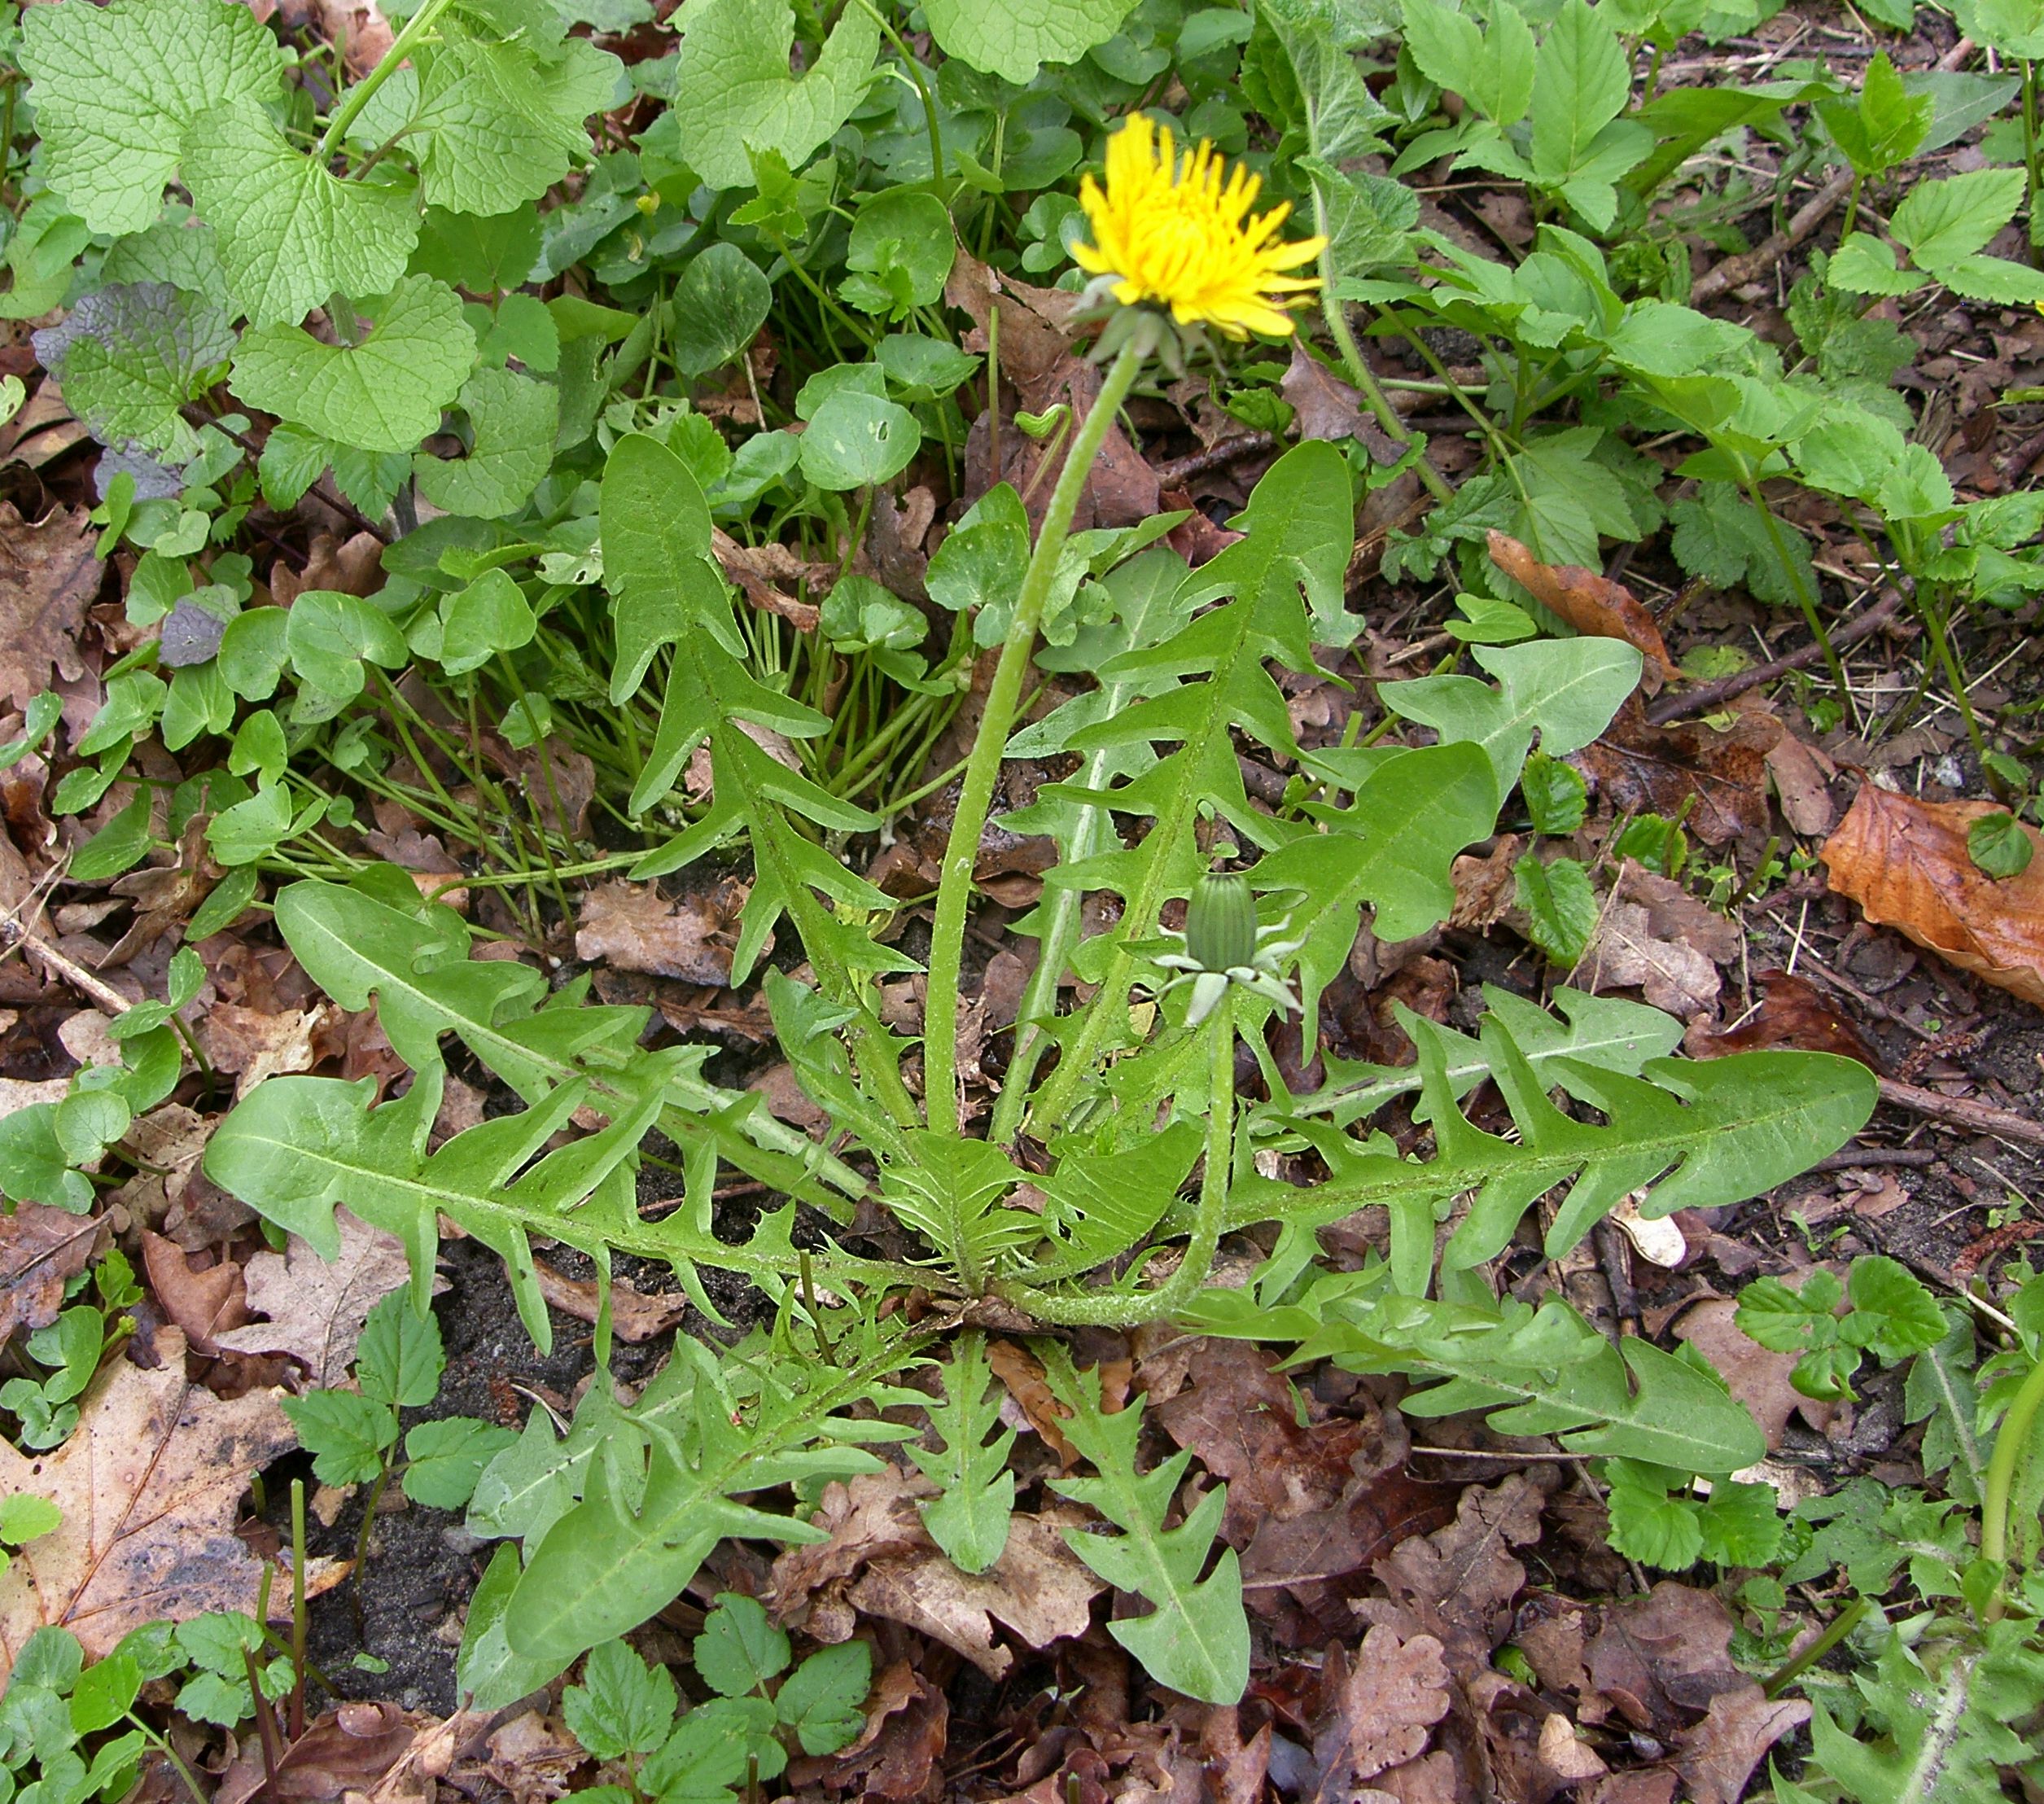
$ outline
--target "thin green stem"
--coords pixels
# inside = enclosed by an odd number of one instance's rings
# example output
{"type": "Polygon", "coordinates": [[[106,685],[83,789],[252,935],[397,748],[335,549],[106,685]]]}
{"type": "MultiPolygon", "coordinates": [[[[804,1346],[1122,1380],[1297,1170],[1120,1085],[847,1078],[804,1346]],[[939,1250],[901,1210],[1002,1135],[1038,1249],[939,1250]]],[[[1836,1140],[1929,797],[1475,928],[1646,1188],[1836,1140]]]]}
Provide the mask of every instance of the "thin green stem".
{"type": "Polygon", "coordinates": [[[932,153],[934,177],[940,184],[945,178],[942,135],[938,112],[918,63],[882,9],[869,0],[858,0],[858,3],[873,17],[881,31],[902,57],[908,75],[922,104],[932,153]]]}
{"type": "Polygon", "coordinates": [[[427,36],[452,0],[427,0],[396,35],[388,50],[364,79],[349,90],[338,110],[331,116],[317,149],[317,160],[323,164],[330,160],[345,138],[346,132],[383,84],[405,62],[413,47],[427,36]]]}
{"type": "Polygon", "coordinates": [[[1783,570],[1792,583],[1798,606],[1804,613],[1810,629],[1823,651],[1828,671],[1842,698],[1848,690],[1845,671],[1821,619],[1817,602],[1800,565],[1794,561],[1781,525],[1762,497],[1757,476],[1742,467],[1742,486],[1749,499],[1759,513],[1783,570]]]}
{"type": "Polygon", "coordinates": [[[1872,1607],[1871,1601],[1862,1595],[1839,1613],[1819,1635],[1762,1683],[1763,1695],[1770,1700],[1779,1696],[1784,1689],[1819,1661],[1854,1630],[1872,1607]]]}
{"type": "MultiPolygon", "coordinates": [[[[2004,1565],[2007,1557],[2007,1533],[2011,1493],[2016,1469],[2040,1407],[2044,1405],[2044,1360],[2040,1360],[2026,1377],[2009,1407],[1998,1432],[1985,1482],[1980,1543],[1982,1558],[2004,1565]]],[[[1983,1613],[1987,1622],[1998,1621],[2006,1611],[2006,1574],[2002,1574],[1983,1613]]]]}
{"type": "Polygon", "coordinates": [[[2044,186],[2044,173],[2040,169],[2038,87],[2033,61],[2025,57],[2021,64],[2022,88],[2021,115],[2029,205],[2030,212],[2029,231],[2033,257],[2037,254],[2037,226],[2035,214],[2040,188],[2044,186]]]}
{"type": "Polygon", "coordinates": [[[1409,451],[1416,451],[1412,467],[1438,502],[1452,499],[1454,489],[1426,458],[1423,446],[1391,405],[1367,363],[1348,322],[1344,304],[1334,297],[1330,249],[1323,251],[1320,260],[1323,313],[1350,381],[1360,392],[1385,432],[1409,451]]]}
{"type": "Polygon", "coordinates": [[[956,1042],[964,935],[979,843],[1037,633],[1081,493],[1110,425],[1132,386],[1143,358],[1139,339],[1131,336],[1110,366],[1099,394],[1071,444],[1045,514],[979,722],[943,860],[930,959],[925,1032],[925,1111],[930,1128],[951,1136],[959,1132],[956,1042]]]}
{"type": "Polygon", "coordinates": [[[1206,1029],[1210,1036],[1207,1136],[1201,1189],[1184,1254],[1176,1270],[1153,1291],[1132,1295],[1112,1292],[1059,1294],[1019,1285],[996,1285],[996,1294],[1045,1322],[1062,1325],[1132,1326],[1171,1316],[1188,1302],[1210,1274],[1224,1219],[1233,1159],[1235,1041],[1232,986],[1223,992],[1206,1029]]]}

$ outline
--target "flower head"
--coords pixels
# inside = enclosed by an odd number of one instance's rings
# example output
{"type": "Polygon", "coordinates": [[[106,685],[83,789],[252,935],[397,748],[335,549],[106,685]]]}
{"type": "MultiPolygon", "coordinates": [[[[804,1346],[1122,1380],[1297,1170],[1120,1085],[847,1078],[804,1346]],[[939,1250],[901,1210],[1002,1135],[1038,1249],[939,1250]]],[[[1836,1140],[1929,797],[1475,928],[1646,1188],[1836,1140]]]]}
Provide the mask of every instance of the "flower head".
{"type": "Polygon", "coordinates": [[[1093,242],[1075,246],[1073,253],[1080,267],[1097,277],[1114,278],[1110,291],[1124,306],[1146,301],[1166,305],[1180,325],[1210,324],[1229,337],[1241,339],[1251,331],[1280,336],[1291,334],[1293,323],[1285,309],[1320,286],[1319,278],[1285,274],[1316,259],[1326,243],[1324,238],[1287,242],[1276,235],[1290,209],[1285,204],[1252,217],[1261,179],[1238,165],[1229,177],[1209,142],[1180,154],[1171,132],[1140,112],[1131,115],[1107,146],[1104,190],[1089,174],[1082,183],[1080,199],[1091,226],[1093,242]]]}

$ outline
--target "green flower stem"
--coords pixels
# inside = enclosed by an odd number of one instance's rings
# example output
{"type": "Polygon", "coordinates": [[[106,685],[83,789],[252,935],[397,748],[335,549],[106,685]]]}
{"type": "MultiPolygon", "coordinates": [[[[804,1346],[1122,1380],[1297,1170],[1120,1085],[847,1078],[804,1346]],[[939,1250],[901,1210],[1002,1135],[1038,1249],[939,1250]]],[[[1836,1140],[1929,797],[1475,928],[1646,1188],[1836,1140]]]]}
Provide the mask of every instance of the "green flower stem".
{"type": "Polygon", "coordinates": [[[1763,1693],[1769,1700],[1775,1697],[1852,1632],[1873,1606],[1867,1598],[1861,1596],[1838,1614],[1820,1634],[1762,1683],[1763,1693]]]}
{"type": "Polygon", "coordinates": [[[344,141],[348,130],[379,88],[407,59],[413,47],[427,36],[452,0],[427,0],[396,34],[387,52],[363,80],[350,89],[338,110],[332,115],[317,147],[317,157],[324,164],[344,141]]]}
{"type": "MultiPolygon", "coordinates": [[[[2017,1467],[2041,1405],[2044,1407],[2044,1360],[2040,1360],[2026,1377],[2007,1409],[1995,1441],[1985,1482],[1980,1544],[1982,1558],[2002,1565],[2007,1558],[2007,1532],[2011,1492],[2017,1467]]],[[[2006,1576],[1997,1585],[1984,1613],[1988,1622],[1999,1620],[2006,1609],[2006,1576]]]]}
{"type": "Polygon", "coordinates": [[[1096,400],[1070,447],[1024,578],[969,756],[942,866],[929,967],[925,1035],[925,1114],[930,1129],[953,1136],[959,1132],[956,1042],[964,932],[979,843],[1037,633],[1080,494],[1110,427],[1131,388],[1143,357],[1139,338],[1131,337],[1110,366],[1096,400]]]}
{"type": "MultiPolygon", "coordinates": [[[[1452,499],[1453,488],[1426,458],[1423,447],[1392,406],[1369,369],[1347,319],[1345,304],[1335,296],[1336,274],[1331,238],[1318,259],[1323,314],[1349,376],[1385,432],[1397,442],[1417,453],[1412,467],[1438,502],[1452,499]]],[[[1314,188],[1317,231],[1328,236],[1325,205],[1319,183],[1314,188]]]]}
{"type": "Polygon", "coordinates": [[[1131,1294],[1112,1290],[1075,1294],[1047,1292],[1022,1285],[995,1285],[995,1294],[1046,1323],[1061,1325],[1094,1325],[1126,1328],[1171,1316],[1188,1302],[1210,1275],[1223,1226],[1233,1159],[1235,1029],[1232,984],[1224,992],[1207,1025],[1210,1062],[1206,1141],[1201,1189],[1184,1257],[1175,1271],[1154,1290],[1131,1294]]]}

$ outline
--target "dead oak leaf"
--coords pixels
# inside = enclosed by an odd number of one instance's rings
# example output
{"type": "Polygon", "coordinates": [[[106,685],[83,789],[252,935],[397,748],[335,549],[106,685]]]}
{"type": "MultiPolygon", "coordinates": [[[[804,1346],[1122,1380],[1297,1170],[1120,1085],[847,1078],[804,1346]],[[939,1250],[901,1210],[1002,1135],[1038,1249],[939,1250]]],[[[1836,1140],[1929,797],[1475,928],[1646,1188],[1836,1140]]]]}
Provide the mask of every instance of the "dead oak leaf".
{"type": "Polygon", "coordinates": [[[1810,1702],[1797,1699],[1768,1699],[1757,1684],[1749,1680],[1713,1697],[1705,1719],[1680,1738],[1682,1751],[1674,1763],[1696,1804],[1738,1804],[1756,1767],[1771,1746],[1806,1722],[1812,1714],[1810,1702]]]}
{"type": "Polygon", "coordinates": [[[335,1211],[340,1238],[339,1254],[331,1261],[323,1259],[304,1238],[293,1235],[282,1254],[259,1252],[248,1263],[245,1274],[248,1308],[269,1318],[226,1330],[215,1337],[221,1348],[243,1354],[286,1354],[304,1364],[311,1386],[330,1388],[342,1384],[354,1357],[366,1317],[379,1299],[405,1283],[409,1269],[402,1245],[393,1234],[367,1225],[344,1209],[335,1211]]]}
{"type": "MultiPolygon", "coordinates": [[[[586,962],[605,961],[619,969],[719,987],[729,983],[733,950],[725,931],[737,909],[724,906],[726,897],[707,891],[671,901],[653,883],[633,883],[619,879],[589,889],[581,899],[576,939],[576,956],[586,962]]],[[[728,900],[742,903],[742,895],[728,900]]]]}
{"type": "Polygon", "coordinates": [[[235,1099],[241,1099],[268,1076],[309,1071],[316,1062],[313,1040],[320,1030],[339,1015],[330,1005],[322,1003],[309,1009],[268,1013],[225,1002],[217,1002],[204,1011],[198,1027],[199,1039],[215,1068],[236,1074],[235,1099]]]}
{"type": "Polygon", "coordinates": [[[1405,1638],[1381,1622],[1369,1628],[1349,1663],[1333,1649],[1326,1676],[1334,1705],[1315,1732],[1314,1751],[1321,1771],[1320,1799],[1349,1798],[1356,1783],[1419,1758],[1426,1747],[1433,1727],[1450,1710],[1449,1675],[1442,1641],[1427,1633],[1405,1638]]]}
{"type": "Polygon", "coordinates": [[[1512,1603],[1525,1583],[1525,1570],[1509,1550],[1538,1539],[1544,1494],[1523,1475],[1513,1474],[1490,1489],[1472,1487],[1464,1492],[1455,1522],[1425,1537],[1408,1539],[1377,1563],[1374,1572],[1423,1630],[1439,1639],[1457,1669],[1484,1667],[1510,1627],[1512,1603]]]}
{"type": "Polygon", "coordinates": [[[186,1379],[183,1334],[167,1326],[155,1338],[160,1364],[150,1371],[120,1359],[93,1382],[73,1434],[55,1452],[32,1459],[0,1443],[0,1495],[33,1492],[58,1504],[63,1518],[56,1530],[22,1548],[0,1579],[0,1687],[28,1636],[43,1626],[62,1626],[77,1635],[90,1659],[106,1656],[128,1631],[152,1620],[183,1620],[213,1609],[253,1613],[263,1565],[233,1531],[251,1474],[295,1444],[275,1390],[256,1390],[226,1401],[186,1379]]]}
{"type": "Polygon", "coordinates": [[[1895,926],[1911,940],[1986,981],[2044,1008],[2044,834],[2023,823],[2034,854],[2023,873],[1998,881],[1976,867],[1967,852],[1967,832],[1974,821],[2002,811],[1985,802],[1926,803],[1887,790],[1871,782],[1862,785],[1844,821],[1822,848],[1832,890],[1858,903],[1869,922],[1895,926]]]}
{"type": "Polygon", "coordinates": [[[24,520],[11,502],[0,502],[0,690],[20,708],[50,686],[51,672],[75,681],[85,672],[78,649],[88,609],[99,592],[105,569],[95,554],[96,534],[85,510],[56,509],[33,523],[24,520]]]}
{"type": "MultiPolygon", "coordinates": [[[[65,1281],[83,1271],[107,1228],[104,1216],[81,1217],[50,1206],[24,1202],[11,1215],[0,1215],[0,1343],[19,1330],[34,1331],[53,1321],[62,1307],[65,1281]]],[[[58,1080],[62,1088],[68,1088],[68,1080],[58,1080]]]]}
{"type": "Polygon", "coordinates": [[[173,1241],[146,1230],[142,1237],[144,1263],[154,1294],[195,1351],[209,1355],[218,1353],[217,1333],[239,1327],[247,1320],[245,1279],[241,1266],[231,1261],[221,1261],[196,1269],[187,1255],[173,1241]]]}
{"type": "Polygon", "coordinates": [[[1771,1352],[1750,1339],[1736,1325],[1736,1305],[1728,1298],[1714,1298],[1700,1302],[1682,1316],[1674,1329],[1677,1338],[1703,1353],[1738,1399],[1744,1403],[1762,1427],[1770,1452],[1780,1448],[1790,1416],[1800,1412],[1809,1426],[1820,1434],[1827,1432],[1839,1406],[1835,1403],[1809,1399],[1794,1389],[1790,1378],[1797,1360],[1795,1355],[1771,1352]]]}
{"type": "Polygon", "coordinates": [[[1571,760],[1616,812],[1683,817],[1687,829],[1709,847],[1764,833],[1769,825],[1767,755],[1785,732],[1779,719],[1753,710],[1735,710],[1730,725],[1722,731],[1703,724],[1661,727],[1647,721],[1636,697],[1630,699],[1604,733],[1571,760]]]}

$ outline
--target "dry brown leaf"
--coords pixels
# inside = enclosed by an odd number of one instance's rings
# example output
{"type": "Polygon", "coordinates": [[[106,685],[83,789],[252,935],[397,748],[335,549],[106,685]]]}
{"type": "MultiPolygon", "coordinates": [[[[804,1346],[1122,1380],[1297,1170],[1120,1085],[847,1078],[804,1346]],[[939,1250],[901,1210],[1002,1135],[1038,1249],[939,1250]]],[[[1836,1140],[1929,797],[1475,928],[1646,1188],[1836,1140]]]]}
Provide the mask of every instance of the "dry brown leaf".
{"type": "Polygon", "coordinates": [[[1717,1696],[1752,1683],[1733,1666],[1727,1652],[1734,1624],[1724,1605],[1712,1594],[1665,1579],[1645,1597],[1633,1597],[1606,1609],[1602,1627],[1588,1651],[1591,1683],[1610,1698],[1633,1727],[1669,1738],[1705,1712],[1717,1696]]]}
{"type": "Polygon", "coordinates": [[[1741,943],[1738,926],[1710,909],[1679,883],[1644,870],[1628,860],[1600,917],[1597,930],[1579,966],[1580,983],[1595,991],[1639,987],[1652,1005],[1687,1019],[1713,1007],[1722,983],[1715,967],[1739,959],[1741,943]]]}
{"type": "Polygon", "coordinates": [[[52,671],[73,681],[85,673],[79,650],[87,611],[98,593],[107,567],[96,557],[96,532],[84,510],[55,510],[37,522],[25,522],[11,502],[0,501],[0,692],[24,708],[36,695],[50,688],[52,671]]]}
{"type": "MultiPolygon", "coordinates": [[[[49,1206],[26,1202],[17,1206],[13,1215],[0,1215],[0,1343],[18,1331],[33,1331],[53,1322],[62,1306],[66,1281],[83,1271],[107,1229],[104,1215],[81,1217],[49,1206]]],[[[57,1080],[60,1089],[68,1089],[68,1080],[57,1080]]]]}
{"type": "Polygon", "coordinates": [[[799,1622],[816,1593],[828,1585],[851,1577],[874,1559],[917,1553],[932,1545],[915,1506],[918,1499],[936,1495],[936,1487],[926,1479],[889,1465],[881,1471],[826,1485],[812,1522],[829,1535],[826,1542],[789,1548],[775,1560],[767,1598],[780,1620],[799,1622]]]}
{"type": "Polygon", "coordinates": [[[1686,830],[1709,847],[1764,834],[1769,827],[1766,755],[1784,734],[1782,722],[1770,714],[1740,710],[1722,732],[1705,724],[1659,727],[1646,720],[1636,697],[1629,700],[1604,733],[1571,760],[1615,812],[1683,817],[1686,830]]]}
{"type": "Polygon", "coordinates": [[[303,1364],[313,1386],[329,1388],[342,1384],[353,1360],[365,1318],[379,1299],[405,1283],[409,1269],[402,1245],[395,1236],[364,1224],[344,1208],[335,1216],[340,1235],[339,1254],[330,1262],[322,1258],[301,1237],[291,1236],[283,1254],[259,1252],[247,1263],[246,1278],[248,1307],[270,1318],[231,1329],[217,1338],[221,1348],[248,1355],[287,1354],[303,1364]]]}
{"type": "Polygon", "coordinates": [[[1824,1434],[1837,1412],[1837,1403],[1807,1398],[1794,1390],[1789,1378],[1797,1361],[1795,1355],[1770,1352],[1751,1340],[1736,1325],[1735,1302],[1722,1298],[1706,1298],[1684,1314],[1674,1327],[1676,1336],[1705,1355],[1738,1399],[1745,1404],[1762,1427],[1770,1452],[1780,1447],[1790,1415],[1800,1412],[1811,1429],[1824,1434]]]}
{"type": "MultiPolygon", "coordinates": [[[[365,1793],[410,1752],[423,1727],[435,1727],[431,1718],[409,1715],[393,1703],[357,1701],[344,1704],[311,1723],[277,1761],[269,1796],[281,1804],[328,1804],[349,1793],[365,1793]]],[[[212,1804],[247,1804],[270,1780],[259,1741],[252,1736],[213,1793],[212,1804]]]]}
{"type": "Polygon", "coordinates": [[[1302,342],[1295,342],[1290,363],[1279,385],[1281,397],[1293,408],[1298,435],[1302,440],[1354,439],[1363,444],[1376,462],[1396,463],[1407,449],[1394,441],[1368,409],[1362,392],[1336,376],[1307,351],[1302,342]]]}
{"type": "Polygon", "coordinates": [[[1066,1413],[1051,1392],[1041,1364],[1019,1344],[1002,1339],[989,1340],[987,1349],[989,1364],[1031,1426],[1057,1457],[1061,1470],[1069,1470],[1079,1460],[1077,1450],[1066,1436],[1060,1425],[1066,1413]]]}
{"type": "Polygon", "coordinates": [[[1838,768],[1829,757],[1785,729],[1763,758],[1784,819],[1796,833],[1813,835],[1829,833],[1837,818],[1828,787],[1838,768]]]}
{"type": "Polygon", "coordinates": [[[220,1261],[195,1270],[186,1253],[160,1235],[145,1231],[142,1236],[143,1258],[151,1290],[172,1321],[182,1331],[194,1351],[212,1355],[220,1351],[216,1335],[239,1327],[248,1320],[245,1283],[241,1266],[230,1261],[220,1261]]]}
{"type": "Polygon", "coordinates": [[[1959,967],[2044,1008],[2044,834],[2024,823],[2034,855],[2018,876],[1997,881],[1974,865],[1967,852],[1967,834],[1972,821],[2002,810],[1986,802],[1924,803],[1868,782],[1862,785],[1845,820],[1822,848],[1832,889],[1858,903],[1869,922],[1891,926],[1959,967]]]}
{"type": "Polygon", "coordinates": [[[307,1010],[292,1009],[271,1014],[225,1002],[215,1002],[199,1018],[197,1035],[213,1066],[236,1075],[235,1096],[238,1101],[268,1076],[309,1071],[316,1062],[313,1041],[319,1031],[338,1016],[338,1011],[325,1002],[307,1010]]]}
{"type": "Polygon", "coordinates": [[[571,1790],[572,1772],[587,1761],[587,1755],[561,1721],[536,1710],[527,1711],[491,1733],[487,1743],[489,1757],[483,1769],[516,1804],[548,1804],[571,1790]]]}
{"type": "Polygon", "coordinates": [[[820,606],[813,602],[799,600],[776,585],[807,582],[813,593],[829,589],[835,573],[834,566],[808,563],[778,542],[756,547],[744,546],[720,529],[712,528],[713,550],[727,576],[742,590],[751,606],[786,620],[800,632],[815,632],[820,622],[820,606]]]}
{"type": "Polygon", "coordinates": [[[1011,1519],[1009,1540],[1000,1560],[984,1574],[966,1574],[934,1548],[911,1557],[872,1561],[847,1590],[847,1600],[862,1613],[903,1622],[956,1650],[991,1678],[1001,1679],[1013,1663],[1013,1653],[994,1639],[993,1623],[998,1620],[1034,1649],[1084,1634],[1091,1625],[1091,1602],[1105,1587],[1075,1557],[1061,1538],[1059,1518],[1016,1513],[1011,1519]]]}
{"type": "Polygon", "coordinates": [[[1333,1692],[1333,1708],[1315,1732],[1314,1753],[1321,1772],[1319,1797],[1346,1797],[1356,1783],[1417,1758],[1425,1750],[1433,1727],[1450,1710],[1449,1675],[1442,1641],[1426,1633],[1405,1639],[1381,1622],[1369,1628],[1336,1684],[1337,1649],[1331,1653],[1326,1689],[1333,1692]]]}
{"type": "MultiPolygon", "coordinates": [[[[27,1637],[41,1626],[60,1625],[77,1635],[90,1659],[105,1656],[128,1631],[152,1620],[183,1620],[212,1609],[253,1613],[263,1565],[233,1531],[250,1475],[295,1444],[275,1390],[256,1390],[225,1402],[186,1379],[183,1334],[168,1326],[155,1336],[159,1366],[151,1371],[118,1359],[93,1381],[72,1435],[54,1453],[28,1458],[0,1442],[0,1495],[32,1492],[55,1502],[63,1513],[60,1527],[21,1550],[0,1578],[0,1687],[27,1637]]],[[[288,1581],[274,1595],[289,1599],[288,1581]]]]}
{"type": "Polygon", "coordinates": [[[1807,1721],[1812,1714],[1810,1702],[1798,1699],[1767,1699],[1758,1684],[1749,1681],[1714,1696],[1704,1720],[1681,1738],[1682,1751],[1674,1765],[1687,1785],[1694,1804],[1738,1804],[1756,1767],[1774,1744],[1807,1721]]]}
{"type": "Polygon", "coordinates": [[[1510,1627],[1512,1604],[1525,1582],[1525,1569],[1508,1551],[1538,1538],[1543,1494],[1525,1477],[1515,1473],[1488,1489],[1472,1486],[1464,1493],[1455,1522],[1425,1537],[1407,1539],[1375,1566],[1376,1574],[1425,1631],[1439,1639],[1457,1670],[1483,1667],[1510,1627]]]}
{"type": "Polygon", "coordinates": [[[867,1727],[850,1747],[833,1755],[791,1761],[785,1777],[790,1794],[812,1795],[819,1784],[832,1797],[854,1793],[892,1804],[915,1804],[934,1800],[943,1790],[938,1764],[948,1745],[949,1712],[945,1693],[903,1660],[894,1662],[877,1680],[869,1702],[867,1727]]]}
{"type": "MultiPolygon", "coordinates": [[[[637,1345],[674,1328],[686,1315],[689,1304],[681,1293],[655,1295],[643,1294],[623,1278],[614,1277],[610,1286],[612,1329],[619,1339],[637,1345]]],[[[593,1281],[571,1279],[536,1258],[534,1263],[543,1298],[548,1304],[576,1320],[594,1324],[602,1303],[598,1286],[593,1281]]]]}
{"type": "Polygon", "coordinates": [[[1635,646],[1663,681],[1679,676],[1653,616],[1628,589],[1596,571],[1573,565],[1552,566],[1537,558],[1525,545],[1505,533],[1492,529],[1488,538],[1489,556],[1495,565],[1532,593],[1538,601],[1582,634],[1621,640],[1635,646]]]}
{"type": "Polygon", "coordinates": [[[743,890],[729,897],[734,906],[727,909],[722,893],[703,891],[670,902],[654,883],[632,883],[619,878],[591,889],[581,898],[576,942],[577,957],[588,962],[604,961],[624,970],[720,987],[729,983],[733,948],[727,930],[743,890]]]}
{"type": "Polygon", "coordinates": [[[1877,1054],[1848,1016],[1806,981],[1777,969],[1755,973],[1751,981],[1763,991],[1762,1004],[1749,1016],[1723,1033],[1694,1033],[1686,1048],[1693,1056],[1719,1057],[1741,1051],[1779,1047],[1827,1052],[1855,1059],[1876,1072],[1883,1069],[1877,1054]]]}

